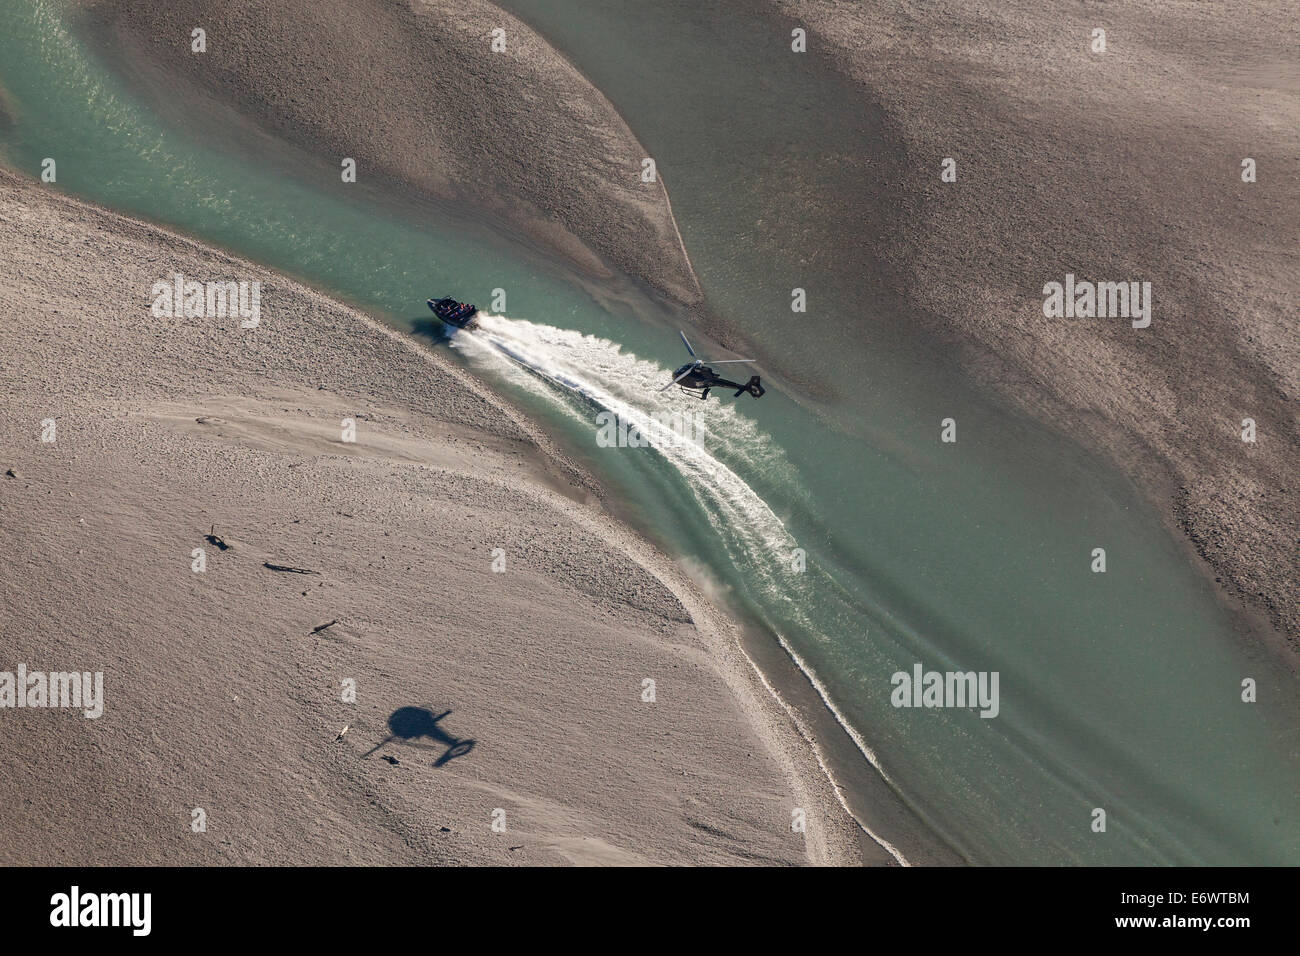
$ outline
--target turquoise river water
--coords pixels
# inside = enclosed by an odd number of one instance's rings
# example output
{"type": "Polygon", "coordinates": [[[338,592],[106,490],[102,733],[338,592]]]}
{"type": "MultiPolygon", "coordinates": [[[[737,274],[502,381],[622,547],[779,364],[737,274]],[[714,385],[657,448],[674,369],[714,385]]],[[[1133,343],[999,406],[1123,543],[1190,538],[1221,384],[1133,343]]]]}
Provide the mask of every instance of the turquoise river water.
{"type": "Polygon", "coordinates": [[[425,316],[424,298],[444,291],[482,304],[506,287],[509,309],[443,347],[529,411],[616,492],[631,519],[670,552],[708,577],[735,611],[781,640],[890,784],[949,846],[974,863],[1300,863],[1300,726],[1290,673],[1243,637],[1241,626],[1128,482],[1059,436],[1006,412],[921,347],[868,338],[847,285],[747,224],[785,219],[798,235],[817,202],[790,211],[761,177],[774,158],[805,195],[816,194],[818,164],[847,162],[874,122],[817,114],[836,108],[832,78],[771,63],[761,39],[726,32],[709,5],[660,2],[582,4],[512,3],[610,96],[657,159],[713,310],[786,365],[862,388],[804,395],[780,373],[763,401],[696,400],[657,389],[684,358],[674,330],[685,321],[623,277],[595,284],[511,236],[430,204],[419,216],[378,194],[296,172],[293,164],[231,148],[158,114],[92,55],[49,0],[10,0],[0,7],[0,76],[13,122],[0,128],[4,162],[36,179],[44,156],[58,159],[58,188],[192,234],[310,282],[400,326],[425,316]],[[923,668],[998,672],[999,714],[987,720],[972,708],[895,708],[891,675],[923,668]],[[698,414],[703,433],[656,448],[598,448],[595,415],[607,409],[649,430],[655,412],[698,414]],[[826,291],[808,327],[791,328],[788,289],[802,282],[826,291]],[[1256,678],[1261,704],[1241,703],[1240,681],[1256,678]],[[940,442],[940,419],[958,419],[958,442],[940,442]],[[1092,548],[1106,548],[1108,572],[1090,572],[1092,548]],[[1107,809],[1106,833],[1091,830],[1095,807],[1107,809]],[[817,148],[791,144],[821,129],[817,148]],[[780,142],[769,130],[784,116],[780,142]]]}

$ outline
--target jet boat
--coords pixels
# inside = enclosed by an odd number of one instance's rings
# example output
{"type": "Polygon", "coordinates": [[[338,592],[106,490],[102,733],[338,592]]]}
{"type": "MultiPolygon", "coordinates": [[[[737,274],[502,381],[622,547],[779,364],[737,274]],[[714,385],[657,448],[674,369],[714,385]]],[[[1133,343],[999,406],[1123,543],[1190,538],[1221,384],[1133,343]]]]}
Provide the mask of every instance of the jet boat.
{"type": "Polygon", "coordinates": [[[460,302],[449,297],[427,300],[427,305],[444,323],[455,328],[464,329],[473,328],[476,324],[477,309],[474,305],[460,302]]]}

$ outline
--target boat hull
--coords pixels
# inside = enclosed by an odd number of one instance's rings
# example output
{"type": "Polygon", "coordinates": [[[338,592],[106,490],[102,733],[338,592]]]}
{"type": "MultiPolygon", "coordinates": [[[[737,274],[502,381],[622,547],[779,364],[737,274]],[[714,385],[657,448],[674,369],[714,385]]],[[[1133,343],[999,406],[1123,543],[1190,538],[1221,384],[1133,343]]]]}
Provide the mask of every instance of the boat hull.
{"type": "Polygon", "coordinates": [[[471,329],[477,326],[477,308],[471,304],[461,303],[453,299],[445,297],[440,299],[427,299],[427,304],[438,318],[450,327],[460,329],[471,329]]]}

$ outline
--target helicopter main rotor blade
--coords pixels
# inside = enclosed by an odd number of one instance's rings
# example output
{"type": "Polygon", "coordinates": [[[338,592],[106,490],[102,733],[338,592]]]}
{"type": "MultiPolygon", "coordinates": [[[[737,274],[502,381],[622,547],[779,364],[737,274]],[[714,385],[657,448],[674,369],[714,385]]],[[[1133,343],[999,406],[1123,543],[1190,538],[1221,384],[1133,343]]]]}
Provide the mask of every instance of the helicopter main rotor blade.
{"type": "Polygon", "coordinates": [[[752,359],[737,359],[735,360],[730,360],[710,361],[706,364],[712,365],[721,364],[750,363],[756,361],[752,359]]]}
{"type": "Polygon", "coordinates": [[[689,354],[694,358],[698,358],[698,356],[682,331],[679,330],[679,334],[689,354]]]}
{"type": "Polygon", "coordinates": [[[681,374],[657,391],[661,392],[670,388],[682,379],[686,377],[700,364],[698,361],[681,374]]]}

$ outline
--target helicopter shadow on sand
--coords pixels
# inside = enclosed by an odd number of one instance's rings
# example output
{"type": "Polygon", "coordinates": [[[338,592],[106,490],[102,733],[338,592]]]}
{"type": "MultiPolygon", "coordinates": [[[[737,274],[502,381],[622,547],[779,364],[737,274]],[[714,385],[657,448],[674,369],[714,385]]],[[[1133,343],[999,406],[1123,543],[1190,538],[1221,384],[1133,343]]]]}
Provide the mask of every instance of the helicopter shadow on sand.
{"type": "Polygon", "coordinates": [[[436,715],[428,708],[407,706],[394,711],[388,718],[389,735],[361,758],[366,759],[390,743],[397,743],[403,746],[431,750],[447,749],[434,761],[433,767],[440,767],[455,758],[469,753],[476,744],[476,740],[456,737],[441,729],[438,723],[451,714],[451,709],[436,715]],[[435,743],[419,742],[427,739],[435,743]]]}

